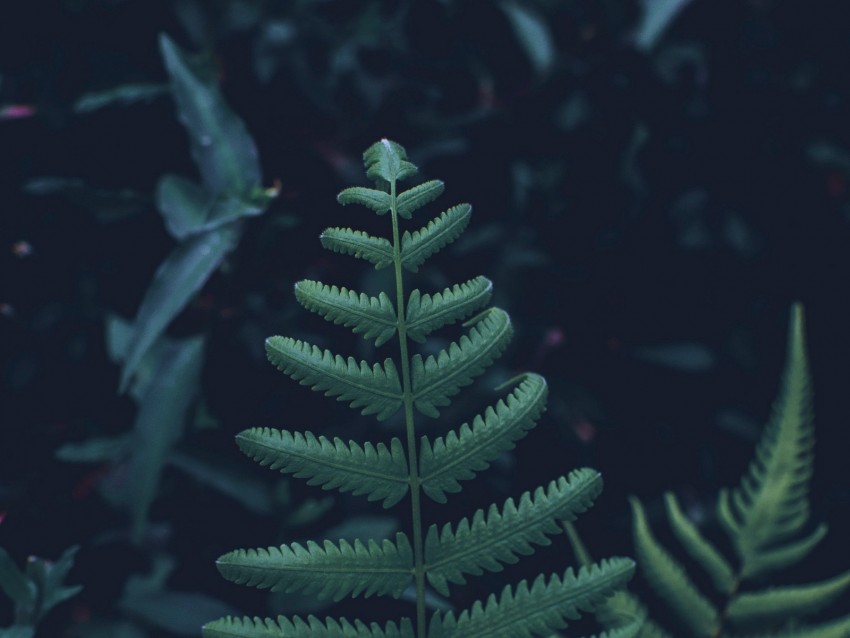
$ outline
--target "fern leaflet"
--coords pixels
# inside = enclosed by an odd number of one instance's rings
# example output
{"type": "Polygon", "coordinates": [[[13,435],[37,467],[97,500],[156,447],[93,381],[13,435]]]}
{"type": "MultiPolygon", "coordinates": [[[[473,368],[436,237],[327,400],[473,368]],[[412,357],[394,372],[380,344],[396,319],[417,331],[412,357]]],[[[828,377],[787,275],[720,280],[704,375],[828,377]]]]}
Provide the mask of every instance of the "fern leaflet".
{"type": "Polygon", "coordinates": [[[612,558],[590,568],[582,567],[577,574],[570,568],[561,577],[553,573],[548,579],[542,575],[537,577],[530,587],[524,579],[514,588],[507,585],[498,599],[492,594],[483,605],[479,600],[469,609],[456,616],[452,611],[442,616],[438,613],[433,615],[428,638],[530,638],[537,635],[547,635],[552,631],[566,627],[568,619],[577,619],[580,611],[591,610],[625,583],[631,577],[635,564],[628,559],[612,558]]]}
{"type": "Polygon", "coordinates": [[[449,398],[459,392],[460,388],[470,384],[478,376],[504,351],[512,335],[512,326],[507,313],[497,308],[491,308],[485,312],[480,320],[472,326],[468,334],[461,337],[459,342],[453,342],[448,349],[440,352],[437,357],[431,356],[424,360],[421,355],[415,355],[412,360],[413,401],[416,408],[425,415],[433,417],[439,416],[438,407],[449,405],[449,398]]]}
{"type": "Polygon", "coordinates": [[[401,244],[401,262],[404,268],[413,272],[417,272],[419,267],[426,259],[449,243],[455,240],[465,229],[469,222],[471,214],[471,206],[467,204],[459,204],[445,211],[418,231],[404,233],[401,244]]]}
{"type": "Polygon", "coordinates": [[[764,621],[775,623],[815,613],[835,600],[850,586],[850,570],[840,575],[824,581],[803,585],[771,588],[756,592],[746,592],[739,595],[732,601],[727,610],[727,616],[734,623],[744,625],[764,621]]]}
{"type": "Polygon", "coordinates": [[[393,264],[393,248],[387,239],[372,236],[362,231],[345,228],[334,227],[325,229],[320,236],[320,240],[323,247],[337,253],[347,254],[373,263],[377,270],[393,264]]]}
{"type": "Polygon", "coordinates": [[[444,190],[444,183],[439,180],[431,180],[418,185],[399,194],[397,200],[397,211],[399,216],[406,219],[410,219],[413,212],[440,196],[444,190]]]}
{"type": "Polygon", "coordinates": [[[413,628],[409,620],[405,618],[399,625],[392,621],[381,627],[376,623],[366,624],[356,619],[353,623],[344,618],[339,619],[327,618],[323,621],[311,614],[305,619],[295,616],[291,619],[279,615],[276,620],[245,617],[239,618],[229,616],[206,624],[203,629],[205,638],[414,638],[413,628]]]}
{"type": "Polygon", "coordinates": [[[391,196],[388,192],[380,190],[363,187],[352,187],[345,189],[339,193],[337,200],[341,205],[356,204],[362,205],[374,211],[379,215],[384,215],[390,211],[392,204],[391,196]]]}
{"type": "Polygon", "coordinates": [[[709,637],[714,635],[714,630],[719,624],[719,614],[712,604],[693,585],[683,567],[654,537],[648,524],[642,505],[635,497],[631,501],[634,518],[634,541],[638,561],[645,576],[651,585],[667,602],[683,623],[687,625],[694,635],[709,637]]]}
{"type": "Polygon", "coordinates": [[[371,146],[364,152],[363,156],[367,177],[378,182],[390,184],[396,181],[400,181],[417,173],[417,167],[408,161],[405,149],[397,143],[384,138],[371,146]]]}
{"type": "Polygon", "coordinates": [[[496,505],[491,505],[486,517],[483,510],[476,511],[471,522],[464,517],[454,529],[447,523],[439,533],[436,524],[429,528],[425,544],[425,552],[428,580],[441,594],[449,596],[448,582],[462,584],[466,582],[464,574],[482,575],[483,570],[501,571],[503,563],[511,564],[517,562],[519,556],[533,553],[533,544],[546,545],[550,543],[548,536],[562,532],[557,520],[573,520],[576,514],[588,509],[602,489],[601,475],[594,470],[582,469],[571,473],[569,477],[550,482],[548,489],[536,488],[533,498],[529,492],[522,493],[517,506],[509,497],[500,512],[496,505]]]}
{"type": "Polygon", "coordinates": [[[343,287],[331,286],[310,280],[304,280],[295,284],[295,297],[305,308],[318,314],[335,324],[351,328],[354,333],[363,335],[365,339],[375,339],[375,345],[380,346],[394,336],[397,326],[397,319],[393,305],[386,293],[381,292],[378,297],[370,297],[363,293],[358,293],[343,287]]]}
{"type": "Polygon", "coordinates": [[[441,503],[447,502],[445,494],[461,491],[460,481],[472,479],[480,471],[487,469],[491,463],[508,450],[513,449],[515,441],[523,437],[534,425],[545,408],[547,393],[547,384],[542,376],[535,374],[526,374],[521,382],[504,401],[500,399],[494,407],[488,407],[482,415],[475,416],[471,427],[465,422],[457,433],[453,431],[431,443],[427,437],[422,437],[420,452],[420,478],[423,490],[432,499],[441,503]]]}
{"type": "Polygon", "coordinates": [[[400,440],[394,437],[391,441],[389,449],[382,442],[375,446],[368,442],[361,446],[353,441],[346,443],[337,437],[332,441],[323,436],[317,437],[310,432],[292,432],[267,428],[252,428],[242,432],[235,438],[242,451],[262,465],[291,474],[298,478],[308,478],[307,484],[321,486],[327,490],[336,488],[343,492],[351,492],[355,495],[366,495],[370,501],[383,500],[385,508],[391,507],[407,494],[409,484],[408,467],[400,440]]]}
{"type": "Polygon", "coordinates": [[[694,524],[683,513],[673,493],[669,492],[665,494],[666,509],[671,528],[690,556],[702,565],[706,571],[719,592],[729,595],[737,588],[737,578],[732,568],[726,560],[710,542],[706,540],[694,524]]]}
{"type": "Polygon", "coordinates": [[[349,401],[352,408],[363,408],[362,414],[375,414],[378,420],[385,420],[401,406],[401,387],[395,365],[391,359],[385,359],[383,366],[376,363],[371,367],[364,361],[358,362],[352,357],[345,359],[340,355],[335,356],[328,350],[323,351],[316,346],[287,337],[274,336],[266,339],[266,350],[269,361],[279,369],[301,383],[317,391],[324,391],[326,396],[336,396],[338,401],[349,401]]]}
{"type": "Polygon", "coordinates": [[[353,544],[341,539],[337,545],[326,539],[321,546],[313,541],[307,541],[306,547],[298,543],[276,547],[242,550],[235,550],[220,557],[217,562],[218,571],[227,579],[239,584],[288,592],[296,591],[338,601],[347,596],[389,595],[398,598],[412,580],[411,568],[413,564],[412,551],[407,537],[402,533],[397,533],[395,544],[388,540],[379,542],[369,539],[366,544],[357,539],[353,544]]]}
{"type": "Polygon", "coordinates": [[[414,340],[424,344],[427,335],[433,331],[467,317],[488,303],[492,294],[492,282],[480,276],[469,281],[446,289],[433,295],[428,294],[422,295],[418,289],[412,292],[408,301],[406,314],[407,326],[407,335],[414,340]]]}

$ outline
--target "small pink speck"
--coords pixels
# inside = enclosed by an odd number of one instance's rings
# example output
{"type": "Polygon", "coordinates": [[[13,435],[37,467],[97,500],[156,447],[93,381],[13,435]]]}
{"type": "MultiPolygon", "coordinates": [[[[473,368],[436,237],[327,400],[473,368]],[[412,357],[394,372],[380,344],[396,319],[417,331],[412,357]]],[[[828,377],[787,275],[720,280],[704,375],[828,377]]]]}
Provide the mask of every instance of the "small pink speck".
{"type": "Polygon", "coordinates": [[[551,328],[546,332],[545,337],[544,343],[547,348],[551,348],[559,345],[563,343],[565,338],[563,331],[559,328],[551,328]]]}
{"type": "Polygon", "coordinates": [[[1,525],[4,519],[5,519],[6,513],[5,511],[0,511],[0,523],[1,525]]]}
{"type": "Polygon", "coordinates": [[[15,119],[19,119],[31,117],[36,114],[36,109],[34,106],[25,104],[11,104],[0,107],[0,120],[15,119]]]}
{"type": "Polygon", "coordinates": [[[15,311],[14,307],[10,304],[6,303],[0,303],[0,315],[5,317],[10,318],[15,316],[15,311]]]}
{"type": "Polygon", "coordinates": [[[32,245],[28,242],[24,240],[21,240],[14,243],[12,247],[12,253],[17,257],[22,258],[27,257],[33,254],[33,249],[32,245]]]}
{"type": "Polygon", "coordinates": [[[585,443],[591,442],[596,437],[596,427],[589,421],[583,419],[573,424],[573,430],[579,440],[585,443]]]}

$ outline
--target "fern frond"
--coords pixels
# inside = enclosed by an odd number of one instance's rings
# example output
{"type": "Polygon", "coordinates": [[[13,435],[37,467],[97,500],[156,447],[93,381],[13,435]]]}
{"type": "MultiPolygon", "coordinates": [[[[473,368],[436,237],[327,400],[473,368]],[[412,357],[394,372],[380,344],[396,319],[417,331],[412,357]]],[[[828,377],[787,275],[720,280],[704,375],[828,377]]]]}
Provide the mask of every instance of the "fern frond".
{"type": "Polygon", "coordinates": [[[432,444],[426,436],[421,437],[420,454],[420,472],[422,489],[431,498],[440,503],[446,502],[446,493],[454,493],[462,490],[459,481],[473,479],[477,472],[484,470],[505,452],[514,448],[515,442],[524,436],[533,427],[545,408],[548,391],[546,381],[542,376],[527,372],[520,383],[505,400],[499,400],[495,406],[488,407],[482,415],[476,415],[471,427],[465,422],[458,430],[449,432],[445,438],[439,437],[432,444]]]}
{"type": "Polygon", "coordinates": [[[488,303],[492,295],[492,281],[480,276],[461,284],[457,284],[438,293],[422,295],[418,289],[411,292],[406,309],[407,335],[417,342],[424,343],[427,335],[433,331],[467,317],[488,303]]]}
{"type": "Polygon", "coordinates": [[[581,611],[590,611],[628,581],[634,570],[634,562],[623,558],[611,558],[589,568],[582,567],[576,575],[571,567],[561,576],[554,574],[547,578],[542,575],[536,578],[531,586],[523,579],[515,588],[506,586],[498,599],[492,594],[483,605],[480,600],[469,609],[456,616],[452,611],[442,615],[438,612],[432,618],[428,638],[529,638],[564,628],[569,620],[578,620],[581,611]]]}
{"type": "Polygon", "coordinates": [[[777,587],[759,591],[741,593],[733,599],[727,610],[727,617],[738,626],[759,622],[779,623],[783,621],[815,613],[835,600],[850,586],[850,570],[830,579],[805,585],[777,587]]]}
{"type": "Polygon", "coordinates": [[[460,204],[450,208],[431,221],[424,227],[412,233],[405,231],[401,243],[401,259],[403,267],[412,272],[417,272],[419,267],[426,259],[449,243],[455,240],[465,229],[469,222],[471,214],[471,206],[467,204],[460,204]]]}
{"type": "Polygon", "coordinates": [[[337,197],[337,201],[342,205],[357,204],[364,206],[374,211],[379,215],[383,215],[390,211],[391,207],[391,195],[386,191],[362,187],[350,187],[340,192],[337,197]]]}
{"type": "Polygon", "coordinates": [[[310,280],[304,280],[295,284],[295,297],[307,309],[318,314],[335,324],[351,328],[355,334],[361,334],[366,339],[375,339],[375,345],[380,346],[394,336],[397,326],[397,320],[393,304],[385,292],[380,292],[378,297],[373,297],[347,289],[310,280]]]}
{"type": "Polygon", "coordinates": [[[682,621],[697,636],[711,637],[719,622],[719,614],[713,605],[696,589],[682,565],[656,540],[650,528],[640,501],[632,496],[630,500],[633,511],[633,528],[634,540],[638,562],[644,575],[651,586],[667,603],[682,621]]]}
{"type": "Polygon", "coordinates": [[[399,194],[396,201],[398,215],[406,219],[410,219],[413,212],[440,196],[444,190],[444,183],[439,180],[430,180],[405,191],[399,194]]]}
{"type": "Polygon", "coordinates": [[[405,149],[395,142],[384,138],[370,146],[364,153],[363,156],[367,177],[380,183],[398,181],[418,173],[417,167],[408,161],[405,149]]]}
{"type": "Polygon", "coordinates": [[[448,351],[442,350],[437,357],[431,356],[424,360],[421,355],[415,355],[411,363],[414,406],[426,416],[439,417],[438,407],[449,405],[449,398],[459,392],[460,388],[470,384],[478,376],[505,350],[513,332],[509,317],[502,309],[490,308],[483,315],[459,341],[451,344],[448,351]]]}
{"type": "Polygon", "coordinates": [[[297,616],[290,618],[279,615],[277,619],[253,617],[227,617],[208,623],[202,628],[203,638],[415,638],[412,625],[409,619],[404,619],[398,624],[389,621],[383,628],[376,623],[366,624],[356,619],[353,623],[344,618],[337,619],[328,617],[322,620],[310,614],[305,620],[297,616]]]}
{"type": "Polygon", "coordinates": [[[403,498],[408,491],[409,481],[407,460],[400,440],[395,437],[391,440],[389,450],[383,442],[376,445],[367,442],[362,447],[354,441],[345,442],[337,437],[332,441],[323,436],[317,437],[310,432],[292,432],[268,428],[252,428],[239,433],[236,438],[237,444],[244,453],[262,465],[301,478],[308,478],[308,485],[320,486],[326,490],[337,488],[342,492],[351,492],[355,495],[367,495],[369,501],[384,500],[383,507],[389,508],[403,498]]]}
{"type": "Polygon", "coordinates": [[[756,455],[740,485],[730,491],[722,490],[718,499],[718,517],[731,537],[741,560],[743,578],[752,577],[785,566],[792,560],[797,560],[813,547],[823,533],[811,536],[808,542],[797,546],[798,551],[785,554],[773,552],[787,542],[805,526],[809,516],[808,484],[812,473],[814,437],[813,433],[811,389],[805,343],[803,308],[796,303],[792,312],[787,360],[780,395],[774,406],[772,416],[757,447],[756,455]]]}
{"type": "Polygon", "coordinates": [[[454,528],[447,523],[439,533],[436,524],[428,529],[425,544],[425,558],[428,580],[435,589],[445,596],[449,595],[448,583],[465,584],[464,574],[481,575],[484,570],[501,571],[503,565],[516,563],[519,556],[533,553],[533,545],[550,545],[549,535],[560,533],[559,520],[573,520],[576,514],[588,509],[602,489],[602,478],[598,472],[588,469],[580,469],[549,483],[547,489],[538,486],[532,498],[530,491],[523,493],[517,506],[511,498],[507,499],[501,511],[495,504],[491,505],[486,515],[483,510],[476,511],[471,522],[465,517],[454,528]]]}
{"type": "Polygon", "coordinates": [[[373,236],[361,231],[348,228],[332,227],[324,230],[320,236],[320,240],[323,247],[337,253],[345,254],[369,261],[378,269],[391,265],[393,261],[393,247],[387,239],[373,236]]]}
{"type": "Polygon", "coordinates": [[[338,401],[349,401],[352,408],[363,408],[361,414],[375,414],[378,420],[385,420],[401,406],[401,387],[396,367],[391,359],[385,359],[383,365],[376,363],[370,368],[366,361],[357,362],[352,356],[345,359],[340,355],[335,356],[328,350],[323,351],[317,346],[287,337],[274,336],[266,339],[266,350],[269,361],[279,369],[303,385],[307,385],[316,391],[324,391],[325,396],[336,396],[338,401]]]}
{"type": "Polygon", "coordinates": [[[730,594],[738,586],[733,569],[722,555],[700,532],[682,511],[675,496],[672,492],[667,492],[664,496],[668,520],[673,531],[689,555],[705,569],[718,591],[725,594],[730,594]]]}
{"type": "Polygon", "coordinates": [[[357,539],[353,544],[341,539],[337,545],[327,539],[321,546],[313,541],[306,541],[306,547],[298,543],[276,547],[232,551],[220,557],[216,564],[223,577],[235,583],[285,592],[299,591],[304,594],[315,594],[320,598],[331,598],[336,602],[347,596],[389,595],[397,598],[412,581],[413,554],[406,534],[397,533],[395,543],[385,539],[379,543],[371,539],[365,544],[357,539]]]}

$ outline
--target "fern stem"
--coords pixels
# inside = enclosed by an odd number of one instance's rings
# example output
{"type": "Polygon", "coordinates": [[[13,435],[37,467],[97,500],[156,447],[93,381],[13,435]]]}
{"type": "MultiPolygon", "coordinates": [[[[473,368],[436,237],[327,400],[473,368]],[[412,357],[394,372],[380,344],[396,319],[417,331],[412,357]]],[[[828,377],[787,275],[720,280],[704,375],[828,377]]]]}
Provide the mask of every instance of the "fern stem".
{"type": "Polygon", "coordinates": [[[719,638],[722,634],[728,619],[729,608],[734,600],[741,585],[742,578],[739,572],[735,577],[732,587],[728,593],[724,609],[719,619],[718,625],[710,638],[719,638]]]}
{"type": "Polygon", "coordinates": [[[416,614],[417,638],[426,638],[425,591],[425,574],[420,493],[420,482],[416,449],[413,402],[408,345],[402,268],[396,193],[396,183],[393,179],[390,183],[391,195],[391,212],[393,235],[393,259],[395,272],[398,333],[400,349],[400,366],[402,377],[403,399],[407,444],[411,502],[414,561],[414,573],[416,593],[416,614]]]}

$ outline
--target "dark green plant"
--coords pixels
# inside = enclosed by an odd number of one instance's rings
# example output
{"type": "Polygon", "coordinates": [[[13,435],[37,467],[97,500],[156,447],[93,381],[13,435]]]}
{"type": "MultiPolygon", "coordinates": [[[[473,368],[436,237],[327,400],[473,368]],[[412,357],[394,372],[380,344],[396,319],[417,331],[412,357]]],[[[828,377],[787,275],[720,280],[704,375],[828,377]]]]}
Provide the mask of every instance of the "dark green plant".
{"type": "Polygon", "coordinates": [[[64,581],[72,567],[78,547],[74,546],[67,549],[57,561],[50,561],[34,556],[29,556],[23,572],[5,550],[0,546],[0,588],[11,600],[14,606],[14,622],[11,627],[0,629],[0,638],[33,638],[37,625],[51,609],[60,603],[74,596],[82,589],[81,585],[66,586],[64,581]]]}
{"type": "MultiPolygon", "coordinates": [[[[702,568],[715,590],[710,596],[702,593],[690,575],[688,567],[672,555],[654,536],[641,502],[636,498],[630,499],[634,516],[633,532],[639,569],[650,585],[681,623],[675,636],[714,638],[725,636],[776,636],[788,638],[842,638],[850,636],[850,616],[811,624],[810,618],[841,596],[850,585],[850,570],[824,581],[799,585],[765,586],[771,575],[803,561],[828,532],[825,524],[810,527],[809,483],[813,468],[814,435],[810,376],[805,343],[803,306],[796,304],[791,314],[787,360],[780,394],[747,472],[737,487],[719,491],[715,512],[734,549],[735,561],[730,561],[684,513],[672,491],[663,495],[669,526],[689,557],[702,568]]],[[[605,603],[599,618],[610,627],[636,617],[648,614],[643,604],[629,593],[621,592],[605,603]]],[[[639,638],[663,638],[672,635],[652,621],[647,621],[639,638]]]]}
{"type": "MultiPolygon", "coordinates": [[[[395,538],[283,545],[279,547],[231,551],[216,563],[223,576],[237,583],[283,591],[296,591],[339,600],[347,596],[400,595],[411,586],[415,590],[416,616],[380,625],[358,621],[278,616],[277,620],[227,617],[205,625],[204,638],[322,636],[434,638],[549,635],[600,602],[629,580],[634,564],[625,558],[612,558],[592,566],[519,583],[461,613],[437,612],[426,618],[425,596],[428,585],[447,597],[450,584],[465,584],[467,575],[500,570],[560,531],[557,521],[569,521],[590,506],[603,487],[600,474],[583,468],[498,507],[494,504],[453,525],[424,527],[421,504],[422,494],[440,503],[509,449],[533,427],[545,407],[547,388],[543,377],[527,372],[504,384],[514,386],[510,394],[470,422],[435,439],[424,436],[416,443],[415,412],[435,419],[461,388],[471,384],[506,348],[513,330],[507,313],[495,307],[481,310],[489,301],[492,284],[481,276],[435,294],[405,293],[404,270],[416,272],[425,260],[463,233],[472,212],[468,203],[451,207],[418,231],[401,233],[398,223],[443,193],[443,182],[430,180],[399,193],[398,183],[418,172],[401,146],[384,138],[363,154],[368,176],[377,188],[352,187],[337,197],[341,204],[361,204],[380,215],[391,214],[391,240],[348,228],[329,228],[320,235],[324,248],[370,261],[376,268],[393,267],[395,276],[394,298],[383,292],[374,297],[314,281],[296,283],[295,295],[305,307],[382,345],[397,334],[399,357],[374,364],[343,357],[300,340],[275,335],[265,342],[270,362],[300,383],[384,420],[401,409],[404,415],[404,441],[395,437],[387,444],[347,442],[306,433],[255,427],[237,435],[238,446],[255,461],[317,485],[382,501],[386,509],[409,495],[412,512],[411,534],[397,533],[395,538]],[[423,343],[430,332],[466,318],[467,333],[436,356],[410,355],[411,341],[423,343]]],[[[635,635],[637,623],[616,635],[635,635]]]]}

